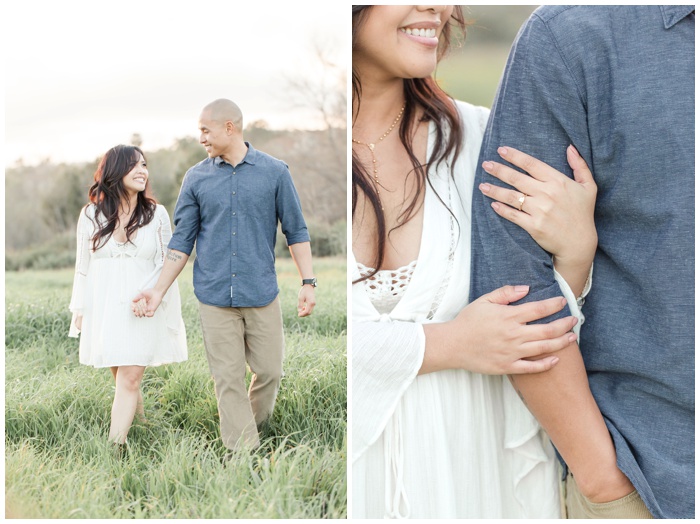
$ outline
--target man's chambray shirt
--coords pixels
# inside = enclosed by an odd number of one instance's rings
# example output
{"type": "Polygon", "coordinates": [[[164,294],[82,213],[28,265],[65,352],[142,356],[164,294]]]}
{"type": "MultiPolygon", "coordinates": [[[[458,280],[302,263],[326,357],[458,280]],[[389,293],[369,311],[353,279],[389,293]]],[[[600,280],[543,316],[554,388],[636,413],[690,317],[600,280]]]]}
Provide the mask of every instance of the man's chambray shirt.
{"type": "MultiPolygon", "coordinates": [[[[513,146],[572,176],[566,160],[566,146],[573,144],[591,167],[598,189],[595,216],[599,242],[594,264],[593,285],[583,308],[586,320],[581,330],[580,346],[592,391],[613,437],[621,470],[631,479],[654,518],[693,518],[695,509],[694,366],[694,238],[695,56],[693,6],[543,6],[523,26],[511,50],[484,139],[479,166],[483,160],[502,161],[495,150],[500,146],[513,146]]],[[[540,248],[525,231],[498,216],[490,207],[490,201],[475,189],[473,198],[472,299],[505,284],[526,284],[532,286],[527,301],[562,295],[553,278],[550,255],[540,248]]],[[[479,168],[475,181],[504,185],[479,168]]]]}
{"type": "Polygon", "coordinates": [[[193,270],[194,292],[199,301],[205,304],[222,307],[262,307],[272,302],[279,292],[275,268],[275,248],[278,220],[289,245],[310,240],[297,193],[287,166],[284,162],[256,150],[247,141],[248,151],[244,159],[236,166],[232,166],[219,157],[206,159],[189,169],[184,178],[174,213],[175,230],[168,247],[190,255],[196,241],[196,257],[193,270]]]}

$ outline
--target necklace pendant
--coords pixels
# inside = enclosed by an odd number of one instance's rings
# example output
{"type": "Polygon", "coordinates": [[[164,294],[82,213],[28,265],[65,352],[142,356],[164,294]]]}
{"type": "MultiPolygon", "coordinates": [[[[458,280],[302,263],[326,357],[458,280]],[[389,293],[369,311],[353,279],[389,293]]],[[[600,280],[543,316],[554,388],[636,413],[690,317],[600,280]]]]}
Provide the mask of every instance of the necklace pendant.
{"type": "Polygon", "coordinates": [[[369,148],[373,153],[375,146],[375,144],[373,143],[369,143],[367,144],[369,148]]]}

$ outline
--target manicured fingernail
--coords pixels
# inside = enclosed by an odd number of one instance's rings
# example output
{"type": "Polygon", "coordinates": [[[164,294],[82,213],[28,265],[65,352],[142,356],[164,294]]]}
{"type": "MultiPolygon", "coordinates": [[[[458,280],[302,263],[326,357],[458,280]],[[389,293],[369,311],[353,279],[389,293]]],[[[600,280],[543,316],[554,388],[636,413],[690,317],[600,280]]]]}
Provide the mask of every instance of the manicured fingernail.
{"type": "Polygon", "coordinates": [[[491,207],[495,210],[498,211],[500,209],[500,205],[496,202],[492,202],[494,203],[491,203],[491,207]]]}
{"type": "Polygon", "coordinates": [[[553,366],[559,362],[559,358],[558,357],[554,357],[551,361],[553,366]]]}
{"type": "Polygon", "coordinates": [[[486,184],[483,183],[479,185],[479,188],[482,192],[487,193],[490,191],[490,186],[487,184],[486,184]]]}
{"type": "Polygon", "coordinates": [[[525,292],[529,291],[529,286],[525,285],[517,285],[513,287],[516,292],[525,292]]]}
{"type": "Polygon", "coordinates": [[[574,317],[573,316],[572,327],[576,325],[578,322],[578,318],[574,317]]]}
{"type": "Polygon", "coordinates": [[[482,163],[482,167],[487,171],[489,171],[493,170],[493,163],[489,161],[486,161],[482,163]]]}
{"type": "Polygon", "coordinates": [[[577,337],[575,333],[571,333],[568,338],[569,341],[571,342],[575,342],[577,339],[577,337]]]}
{"type": "Polygon", "coordinates": [[[499,147],[498,149],[498,153],[502,156],[504,156],[508,154],[508,149],[505,147],[499,147]]]}
{"type": "Polygon", "coordinates": [[[567,303],[566,299],[562,297],[560,302],[562,306],[565,306],[567,303]]]}

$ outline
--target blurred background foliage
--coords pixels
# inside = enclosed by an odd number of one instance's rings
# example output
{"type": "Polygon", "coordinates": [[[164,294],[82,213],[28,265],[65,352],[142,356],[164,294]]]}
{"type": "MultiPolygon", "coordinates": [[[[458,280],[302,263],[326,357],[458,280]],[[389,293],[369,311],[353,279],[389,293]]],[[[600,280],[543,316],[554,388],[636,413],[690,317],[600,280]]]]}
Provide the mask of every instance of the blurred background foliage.
{"type": "Polygon", "coordinates": [[[490,108],[512,43],[521,26],[538,6],[534,5],[519,5],[503,6],[476,5],[462,7],[466,19],[469,23],[466,35],[453,41],[453,46],[448,56],[442,60],[438,67],[436,77],[441,86],[453,97],[473,104],[490,108]]]}

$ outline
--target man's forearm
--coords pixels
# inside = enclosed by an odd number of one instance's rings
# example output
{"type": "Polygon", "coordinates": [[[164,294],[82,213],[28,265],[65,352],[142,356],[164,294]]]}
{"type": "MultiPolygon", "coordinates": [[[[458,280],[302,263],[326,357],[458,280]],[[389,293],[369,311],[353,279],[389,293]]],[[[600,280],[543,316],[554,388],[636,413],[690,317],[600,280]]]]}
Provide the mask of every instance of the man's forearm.
{"type": "Polygon", "coordinates": [[[292,258],[297,268],[302,279],[308,279],[314,277],[312,262],[312,256],[310,242],[303,242],[290,245],[289,247],[292,258]]]}
{"type": "Polygon", "coordinates": [[[632,490],[627,480],[617,468],[615,448],[601,413],[591,393],[583,361],[577,343],[572,344],[558,353],[559,363],[547,372],[533,374],[513,375],[509,377],[520,396],[545,430],[577,480],[585,495],[607,498],[605,490],[612,490],[611,496],[624,496],[632,490]]]}
{"type": "Polygon", "coordinates": [[[176,250],[168,249],[162,271],[158,280],[154,287],[154,289],[164,295],[186,265],[189,255],[176,250]]]}
{"type": "Polygon", "coordinates": [[[553,258],[554,266],[557,271],[565,280],[571,289],[575,297],[579,297],[583,291],[588,278],[593,260],[593,256],[585,257],[585,261],[565,261],[556,257],[553,258]]]}

